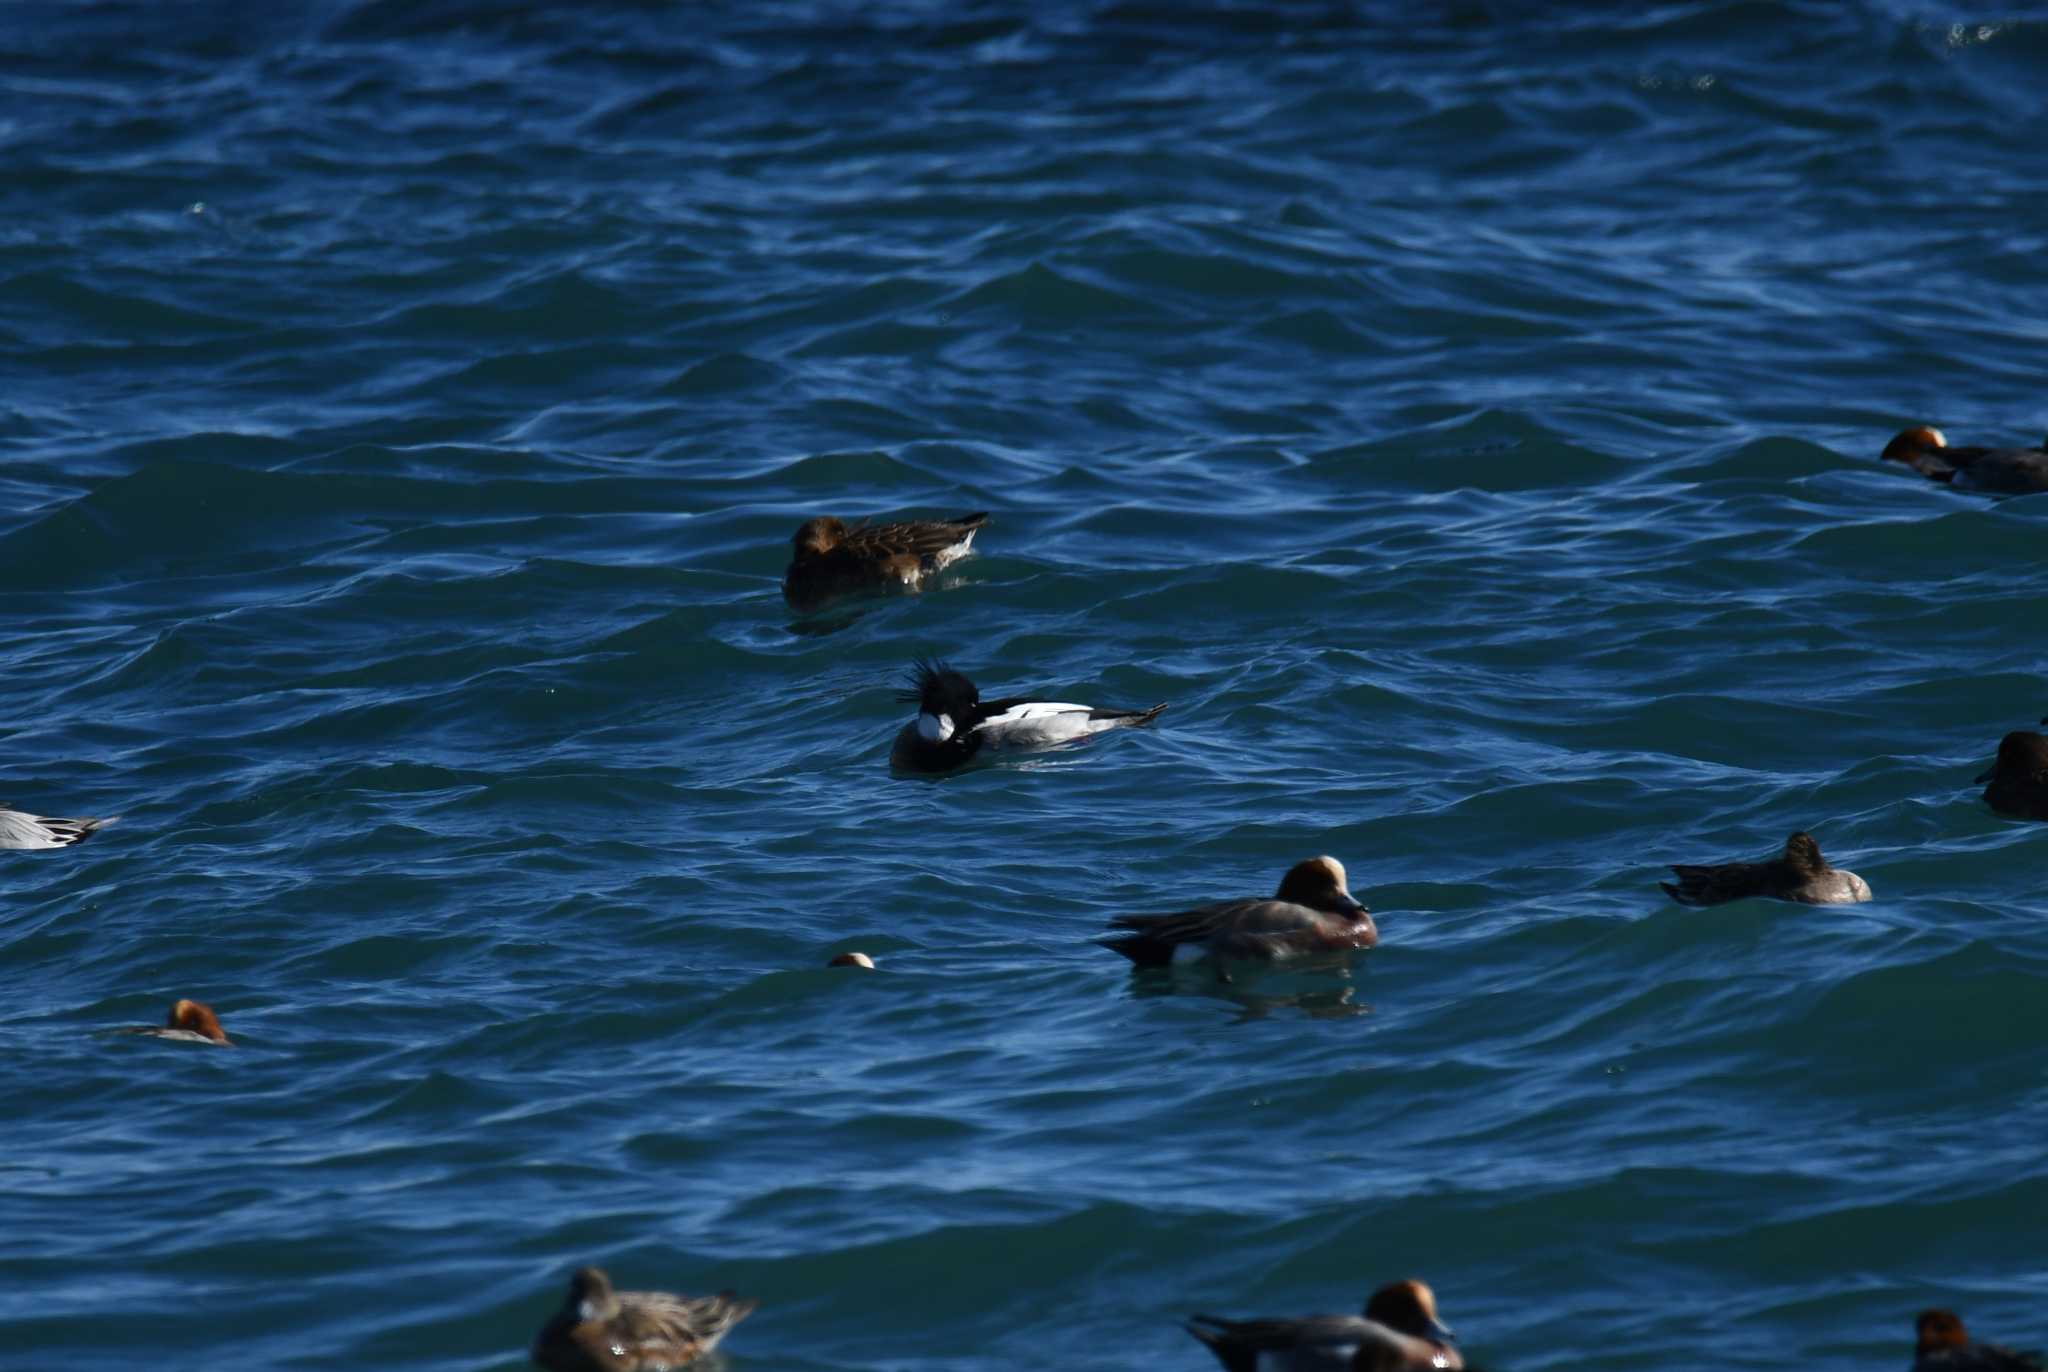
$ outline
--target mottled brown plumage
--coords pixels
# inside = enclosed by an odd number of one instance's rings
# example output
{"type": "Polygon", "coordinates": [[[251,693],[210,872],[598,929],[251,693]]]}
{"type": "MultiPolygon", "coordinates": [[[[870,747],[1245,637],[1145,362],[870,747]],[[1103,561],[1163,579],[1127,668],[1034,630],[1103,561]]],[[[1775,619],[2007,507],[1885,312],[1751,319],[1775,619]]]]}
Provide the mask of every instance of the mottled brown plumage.
{"type": "Polygon", "coordinates": [[[810,610],[844,595],[899,587],[918,588],[924,577],[969,554],[974,535],[990,518],[984,511],[943,521],[910,520],[869,526],[850,526],[834,516],[815,517],[803,524],[792,538],[793,556],[783,583],[785,598],[798,610],[810,610]]]}
{"type": "Polygon", "coordinates": [[[1812,835],[1799,831],[1788,838],[1781,856],[1768,860],[1714,865],[1672,865],[1679,883],[1659,883],[1672,900],[1692,906],[1709,906],[1747,898],[1758,897],[1813,904],[1857,903],[1871,899],[1871,890],[1860,876],[1828,864],[1812,835]]]}
{"type": "Polygon", "coordinates": [[[730,1291],[707,1297],[685,1298],[664,1293],[615,1291],[603,1269],[587,1266],[574,1273],[563,1305],[539,1332],[531,1349],[533,1361],[550,1372],[663,1372],[686,1365],[714,1349],[729,1329],[756,1308],[757,1301],[739,1299],[730,1291]]]}

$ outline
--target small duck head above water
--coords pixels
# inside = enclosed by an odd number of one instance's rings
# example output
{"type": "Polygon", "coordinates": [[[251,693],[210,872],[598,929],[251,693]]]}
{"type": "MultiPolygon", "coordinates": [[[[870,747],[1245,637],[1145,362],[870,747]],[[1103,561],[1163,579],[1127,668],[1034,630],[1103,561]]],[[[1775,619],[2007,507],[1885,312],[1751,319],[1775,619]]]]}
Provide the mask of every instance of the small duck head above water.
{"type": "Polygon", "coordinates": [[[595,1266],[584,1266],[573,1273],[564,1304],[565,1311],[573,1310],[579,1320],[603,1320],[618,1314],[619,1304],[607,1272],[595,1266]]]}
{"type": "Polygon", "coordinates": [[[1987,784],[1982,798],[1995,810],[2016,817],[2048,820],[2048,738],[2037,731],[2011,731],[2002,738],[1993,765],[1975,778],[1975,784],[1987,784]]]}
{"type": "Polygon", "coordinates": [[[1922,425],[1907,428],[1895,436],[1882,451],[1881,460],[1900,462],[1935,480],[1946,481],[1953,479],[1954,467],[1939,454],[1948,446],[1944,433],[1934,427],[1922,425]]]}
{"type": "Polygon", "coordinates": [[[821,555],[829,552],[843,541],[848,528],[841,519],[831,516],[814,517],[801,525],[792,538],[793,553],[798,558],[821,555]]]}
{"type": "Polygon", "coordinates": [[[1916,1345],[1913,1372],[2042,1372],[2043,1364],[2038,1353],[2018,1352],[1998,1345],[1971,1341],[1960,1317],[1950,1309],[1932,1308],[1920,1312],[1915,1321],[1916,1345]]]}
{"type": "Polygon", "coordinates": [[[1330,913],[1358,914],[1367,908],[1349,893],[1346,871],[1340,861],[1331,856],[1320,856],[1297,863],[1285,874],[1275,899],[1330,913]]]}
{"type": "Polygon", "coordinates": [[[1439,1319],[1433,1290],[1425,1283],[1414,1278],[1384,1285],[1374,1292],[1365,1306],[1364,1316],[1397,1331],[1437,1343],[1455,1342],[1455,1333],[1439,1319]]]}
{"type": "Polygon", "coordinates": [[[926,743],[941,744],[950,740],[958,729],[978,721],[977,711],[980,701],[978,689],[970,679],[944,662],[934,659],[918,659],[913,666],[910,687],[898,692],[898,700],[920,706],[915,728],[926,743]]]}

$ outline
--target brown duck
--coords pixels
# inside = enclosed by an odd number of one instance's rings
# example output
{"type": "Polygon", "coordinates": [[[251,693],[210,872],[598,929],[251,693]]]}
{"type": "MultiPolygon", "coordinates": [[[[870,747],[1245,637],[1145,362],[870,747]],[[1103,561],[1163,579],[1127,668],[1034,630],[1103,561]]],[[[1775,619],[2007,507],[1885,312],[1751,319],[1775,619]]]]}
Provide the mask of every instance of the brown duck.
{"type": "Polygon", "coordinates": [[[1813,904],[1861,903],[1872,899],[1871,887],[1858,875],[1829,865],[1810,833],[1798,832],[1789,837],[1780,858],[1715,865],[1672,865],[1679,882],[1660,882],[1662,889],[1678,904],[1709,906],[1747,898],[1759,897],[1813,904]]]}
{"type": "Polygon", "coordinates": [[[563,1305],[538,1334],[530,1351],[534,1362],[549,1372],[664,1372],[687,1365],[713,1350],[731,1327],[756,1309],[757,1301],[740,1299],[729,1291],[706,1297],[686,1298],[659,1292],[615,1292],[605,1271],[586,1266],[574,1273],[563,1305]]]}
{"type": "Polygon", "coordinates": [[[1462,1369],[1465,1365],[1451,1331],[1438,1319],[1433,1292],[1422,1281],[1408,1280],[1385,1285],[1371,1295],[1363,1314],[1238,1320],[1196,1315],[1185,1327],[1215,1354],[1227,1372],[1422,1372],[1426,1369],[1462,1369]]]}
{"type": "Polygon", "coordinates": [[[945,520],[917,520],[850,526],[837,517],[823,516],[806,521],[792,537],[793,556],[782,585],[790,606],[804,612],[845,595],[896,588],[917,589],[927,576],[968,555],[975,534],[990,518],[984,511],[945,520]]]}
{"type": "Polygon", "coordinates": [[[1298,863],[1287,872],[1275,896],[1243,898],[1212,903],[1177,913],[1121,916],[1110,923],[1123,933],[1101,941],[1141,967],[1170,965],[1182,950],[1220,960],[1279,961],[1306,955],[1372,947],[1377,943],[1377,927],[1368,909],[1351,895],[1342,863],[1324,855],[1298,863]]]}

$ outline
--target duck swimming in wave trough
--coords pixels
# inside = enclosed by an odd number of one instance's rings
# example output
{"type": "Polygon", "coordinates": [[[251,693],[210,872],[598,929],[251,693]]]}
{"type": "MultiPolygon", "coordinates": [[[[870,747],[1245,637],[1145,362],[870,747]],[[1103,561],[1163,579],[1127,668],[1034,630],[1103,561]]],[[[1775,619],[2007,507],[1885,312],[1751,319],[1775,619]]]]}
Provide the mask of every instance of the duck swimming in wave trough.
{"type": "Polygon", "coordinates": [[[2001,740],[1993,766],[1975,778],[1977,784],[1988,783],[1982,797],[1995,811],[2018,818],[2048,820],[2048,738],[2035,731],[2011,731],[2001,740]]]}
{"type": "Polygon", "coordinates": [[[1902,431],[1883,449],[1882,460],[1902,462],[1934,481],[1952,484],[1959,488],[1999,494],[2020,494],[2048,491],[2048,451],[2038,448],[1950,447],[1940,430],[1927,426],[1916,426],[1902,431]]]}
{"type": "Polygon", "coordinates": [[[782,584],[786,600],[800,612],[807,612],[845,595],[896,588],[918,589],[925,577],[968,555],[975,535],[990,517],[985,511],[946,520],[917,520],[850,526],[837,517],[825,516],[807,520],[792,537],[793,556],[782,584]]]}
{"type": "Polygon", "coordinates": [[[1165,702],[1143,710],[1115,709],[1022,697],[983,702],[974,683],[942,661],[920,659],[913,667],[910,688],[898,694],[899,699],[919,705],[919,715],[901,730],[892,748],[891,765],[906,772],[949,773],[986,752],[1050,748],[1076,742],[1113,729],[1147,726],[1168,706],[1165,702]]]}
{"type": "Polygon", "coordinates": [[[1995,1345],[1970,1342],[1961,1318],[1953,1312],[1943,1309],[1930,1309],[1920,1313],[1916,1320],[1917,1346],[1912,1372],[2043,1372],[2043,1365],[2038,1354],[2020,1353],[1995,1345]]]}
{"type": "Polygon", "coordinates": [[[1672,865],[1679,883],[1661,882],[1660,886],[1675,902],[1695,906],[1710,906],[1746,898],[1759,897],[1811,904],[1861,903],[1872,899],[1871,887],[1858,875],[1829,865],[1811,834],[1796,832],[1788,838],[1781,857],[1761,861],[1710,865],[1672,865]]]}
{"type": "Polygon", "coordinates": [[[1185,1327],[1215,1354],[1227,1372],[1427,1372],[1432,1369],[1463,1369],[1466,1363],[1453,1344],[1455,1335],[1438,1319],[1433,1291],[1421,1281],[1407,1280],[1386,1285],[1372,1294],[1363,1314],[1238,1320],[1196,1315],[1185,1327]]]}
{"type": "Polygon", "coordinates": [[[208,1005],[180,997],[171,1007],[164,1026],[146,1026],[113,1031],[181,1042],[193,1042],[227,1046],[234,1046],[214,1012],[208,1005]]]}
{"type": "Polygon", "coordinates": [[[537,1335],[531,1350],[532,1361],[551,1372],[664,1372],[684,1366],[711,1352],[729,1330],[756,1308],[758,1301],[740,1299],[731,1291],[692,1299],[660,1292],[615,1292],[605,1271],[593,1266],[579,1269],[572,1277],[563,1305],[537,1335]]]}
{"type": "Polygon", "coordinates": [[[1369,910],[1349,893],[1345,871],[1338,859],[1322,855],[1296,864],[1287,872],[1274,897],[1251,897],[1217,902],[1176,913],[1119,916],[1110,923],[1123,933],[1100,941],[1141,967],[1168,966],[1180,955],[1207,956],[1218,961],[1280,961],[1318,954],[1374,947],[1378,931],[1369,910]]]}
{"type": "Polygon", "coordinates": [[[47,818],[0,804],[0,849],[52,849],[71,846],[85,841],[101,829],[115,823],[119,816],[103,818],[47,818]]]}

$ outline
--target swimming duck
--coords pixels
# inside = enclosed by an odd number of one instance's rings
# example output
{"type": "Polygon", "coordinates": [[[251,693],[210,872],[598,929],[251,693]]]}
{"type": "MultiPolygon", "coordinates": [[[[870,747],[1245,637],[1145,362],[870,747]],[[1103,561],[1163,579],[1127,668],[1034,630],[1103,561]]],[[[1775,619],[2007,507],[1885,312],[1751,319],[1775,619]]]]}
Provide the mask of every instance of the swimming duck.
{"type": "Polygon", "coordinates": [[[891,765],[908,771],[943,773],[960,767],[984,751],[1048,748],[1074,742],[1111,729],[1149,725],[1167,706],[1166,702],[1144,710],[1121,710],[1019,697],[983,702],[974,683],[942,661],[920,660],[913,665],[910,688],[899,693],[899,699],[919,705],[919,715],[899,732],[892,749],[891,765]]]}
{"type": "Polygon", "coordinates": [[[826,965],[829,968],[851,968],[867,970],[876,970],[876,964],[872,958],[863,952],[855,951],[847,951],[839,954],[830,959],[826,965]]]}
{"type": "Polygon", "coordinates": [[[1963,488],[2001,494],[2017,494],[2048,491],[2048,452],[2042,449],[1994,448],[1977,446],[1950,448],[1940,430],[1927,426],[1916,426],[1900,432],[1884,449],[1881,459],[1904,463],[1930,479],[1963,488]]]}
{"type": "Polygon", "coordinates": [[[1988,783],[1982,797],[1996,811],[2020,818],[2048,820],[2048,738],[2034,731],[2011,731],[2002,738],[1993,766],[1975,778],[1975,783],[1988,783]]]}
{"type": "Polygon", "coordinates": [[[103,818],[53,818],[38,816],[0,803],[0,849],[55,849],[83,842],[99,830],[117,821],[118,816],[103,818]]]}
{"type": "Polygon", "coordinates": [[[172,1004],[164,1026],[146,1026],[118,1031],[176,1041],[233,1046],[232,1040],[225,1033],[215,1012],[208,1005],[181,997],[172,1004]]]}
{"type": "Polygon", "coordinates": [[[1278,961],[1311,954],[1373,947],[1377,941],[1376,925],[1368,909],[1349,893],[1344,866],[1334,857],[1322,856],[1299,862],[1286,873],[1275,896],[1243,898],[1212,903],[1178,913],[1120,916],[1110,923],[1125,934],[1100,941],[1141,967],[1170,965],[1178,954],[1206,955],[1217,960],[1278,961]]]}
{"type": "Polygon", "coordinates": [[[1752,897],[1762,897],[1812,904],[1862,903],[1872,899],[1871,889],[1861,876],[1829,865],[1811,834],[1796,832],[1788,838],[1781,857],[1754,862],[1713,865],[1672,865],[1679,883],[1661,882],[1660,886],[1675,902],[1695,906],[1709,906],[1752,897]]]}
{"type": "Polygon", "coordinates": [[[1917,1344],[1913,1372],[2043,1372],[2043,1365],[2038,1354],[2016,1352],[1999,1346],[1970,1342],[1961,1319],[1954,1312],[1943,1309],[1930,1309],[1920,1313],[1916,1320],[1917,1344]]]}
{"type": "Polygon", "coordinates": [[[975,534],[989,519],[987,512],[975,512],[949,520],[927,521],[917,520],[850,527],[837,517],[825,516],[807,520],[792,537],[793,557],[783,583],[785,598],[799,611],[810,610],[844,594],[895,587],[916,588],[927,574],[936,572],[968,554],[975,534]]]}
{"type": "Polygon", "coordinates": [[[1408,1280],[1385,1285],[1371,1295],[1363,1316],[1337,1315],[1236,1321],[1197,1315],[1186,1324],[1189,1332],[1211,1349],[1228,1372],[1422,1372],[1426,1369],[1461,1369],[1466,1364],[1453,1343],[1455,1335],[1438,1319],[1433,1291],[1421,1281],[1408,1280]]]}
{"type": "Polygon", "coordinates": [[[605,1271],[589,1265],[574,1273],[563,1305],[537,1335],[531,1350],[533,1361],[550,1372],[662,1372],[681,1367],[712,1351],[731,1328],[755,1309],[759,1302],[740,1299],[730,1290],[710,1297],[685,1298],[660,1292],[615,1292],[605,1271]]]}

